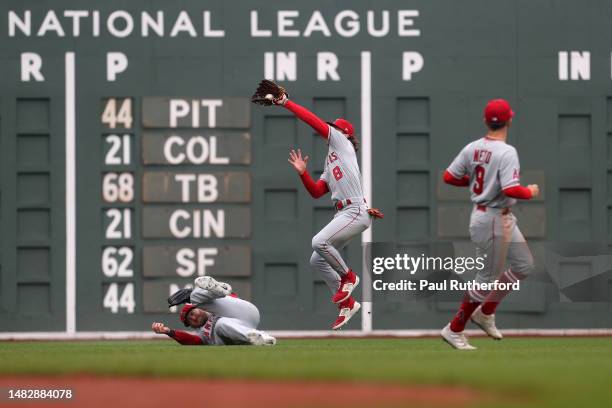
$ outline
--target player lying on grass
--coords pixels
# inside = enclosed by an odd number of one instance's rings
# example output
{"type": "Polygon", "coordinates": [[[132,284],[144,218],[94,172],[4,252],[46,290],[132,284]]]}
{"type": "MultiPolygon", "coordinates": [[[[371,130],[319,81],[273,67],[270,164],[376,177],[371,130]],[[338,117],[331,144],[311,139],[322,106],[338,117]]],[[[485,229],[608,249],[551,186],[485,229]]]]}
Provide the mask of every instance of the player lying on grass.
{"type": "Polygon", "coordinates": [[[196,278],[194,283],[196,287],[191,293],[190,302],[182,307],[179,318],[185,326],[195,329],[195,334],[185,331],[172,329],[159,322],[152,323],[152,329],[155,333],[167,335],[183,345],[276,345],[276,339],[263,331],[257,330],[260,320],[260,315],[256,306],[249,302],[239,298],[231,292],[231,287],[228,283],[218,282],[210,276],[196,278]]]}
{"type": "MultiPolygon", "coordinates": [[[[506,143],[507,136],[514,114],[508,102],[502,99],[489,101],[484,112],[484,121],[488,129],[487,135],[465,146],[448,168],[444,175],[444,181],[450,185],[469,187],[471,192],[471,200],[474,205],[469,225],[471,240],[476,244],[477,256],[485,258],[485,267],[478,271],[475,279],[476,283],[490,283],[496,280],[503,283],[513,283],[523,279],[531,272],[534,266],[533,258],[524,238],[517,225],[517,220],[510,210],[518,198],[528,200],[540,194],[538,185],[520,186],[520,166],[516,149],[506,143]],[[509,268],[505,268],[506,262],[510,263],[509,268]]],[[[441,332],[443,339],[456,349],[471,350],[476,349],[469,344],[463,332],[467,322],[471,316],[472,321],[494,339],[500,340],[503,336],[496,327],[494,315],[497,305],[511,290],[493,290],[488,293],[476,290],[469,290],[465,295],[459,310],[453,319],[441,332]]]]}
{"type": "Polygon", "coordinates": [[[359,283],[358,275],[346,264],[339,251],[346,246],[352,238],[358,235],[371,226],[371,216],[382,218],[382,213],[376,209],[369,209],[363,194],[361,175],[357,159],[358,142],[352,125],[349,121],[339,118],[332,123],[324,121],[307,109],[288,99],[288,95],[283,88],[270,81],[263,80],[252,99],[253,102],[268,105],[272,104],[283,106],[298,118],[312,127],[325,141],[329,147],[324,167],[324,172],[316,183],[307,170],[308,156],[303,157],[300,150],[290,150],[289,162],[298,173],[305,187],[314,199],[318,199],[330,191],[332,200],[337,211],[334,217],[312,240],[313,252],[310,259],[310,264],[321,273],[332,294],[332,302],[338,305],[339,314],[331,329],[340,329],[359,311],[361,305],[350,295],[359,283]]]}

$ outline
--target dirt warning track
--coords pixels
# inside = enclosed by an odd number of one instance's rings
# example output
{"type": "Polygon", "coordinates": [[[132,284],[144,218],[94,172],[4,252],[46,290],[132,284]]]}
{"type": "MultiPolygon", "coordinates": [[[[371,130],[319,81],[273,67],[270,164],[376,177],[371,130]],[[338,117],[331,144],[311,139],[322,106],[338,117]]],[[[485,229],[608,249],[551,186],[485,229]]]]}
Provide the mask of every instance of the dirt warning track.
{"type": "Polygon", "coordinates": [[[343,406],[360,407],[441,407],[451,404],[455,407],[465,407],[484,400],[475,392],[465,388],[434,386],[410,386],[349,382],[252,381],[246,380],[133,378],[81,376],[30,377],[0,377],[0,388],[3,394],[0,398],[0,406],[20,408],[26,407],[49,408],[61,407],[116,408],[131,408],[145,406],[149,408],[166,408],[174,406],[189,406],[237,408],[335,407],[343,406]],[[24,401],[8,400],[7,395],[8,389],[72,389],[73,399],[62,401],[41,400],[24,401]]]}

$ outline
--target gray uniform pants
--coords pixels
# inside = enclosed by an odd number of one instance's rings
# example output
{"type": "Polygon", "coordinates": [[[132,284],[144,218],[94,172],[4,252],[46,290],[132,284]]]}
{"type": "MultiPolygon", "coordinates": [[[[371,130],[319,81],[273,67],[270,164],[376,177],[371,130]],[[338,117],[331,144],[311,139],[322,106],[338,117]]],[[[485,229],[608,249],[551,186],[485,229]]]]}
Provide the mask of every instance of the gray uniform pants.
{"type": "Polygon", "coordinates": [[[222,317],[217,320],[213,333],[214,344],[219,345],[234,345],[249,344],[248,333],[256,329],[256,326],[253,326],[247,321],[240,319],[226,317],[222,317]]]}
{"type": "MultiPolygon", "coordinates": [[[[472,242],[476,245],[476,256],[484,259],[484,268],[477,272],[475,281],[479,283],[489,283],[495,281],[508,267],[514,275],[524,278],[533,270],[534,264],[533,258],[525,239],[517,225],[517,219],[511,212],[504,215],[502,209],[488,208],[484,211],[478,210],[476,206],[471,214],[470,225],[470,234],[472,242]]],[[[481,303],[488,294],[481,291],[469,291],[470,297],[481,303]]]]}
{"type": "Polygon", "coordinates": [[[337,212],[334,217],[312,240],[312,247],[314,251],[311,256],[310,263],[322,276],[333,294],[339,289],[340,283],[340,276],[344,276],[349,269],[339,252],[343,248],[347,245],[352,238],[360,234],[371,226],[371,218],[367,211],[367,207],[363,204],[356,203],[348,206],[337,212]]]}
{"type": "Polygon", "coordinates": [[[195,288],[191,294],[190,299],[191,303],[200,304],[199,307],[216,316],[231,319],[226,323],[231,324],[233,320],[238,320],[244,325],[254,329],[259,325],[260,319],[260,314],[258,308],[253,304],[245,300],[228,296],[220,297],[213,294],[210,291],[198,288],[195,288]]]}

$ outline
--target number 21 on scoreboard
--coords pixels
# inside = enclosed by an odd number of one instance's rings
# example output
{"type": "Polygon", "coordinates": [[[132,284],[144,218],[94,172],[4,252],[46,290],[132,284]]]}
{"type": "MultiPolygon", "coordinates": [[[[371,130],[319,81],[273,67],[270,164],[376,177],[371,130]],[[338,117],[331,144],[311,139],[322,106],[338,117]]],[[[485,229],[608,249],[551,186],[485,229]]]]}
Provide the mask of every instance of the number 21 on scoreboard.
{"type": "Polygon", "coordinates": [[[131,136],[127,134],[120,135],[116,134],[111,134],[106,136],[105,137],[105,142],[108,148],[105,155],[104,165],[127,165],[131,164],[131,136]]]}

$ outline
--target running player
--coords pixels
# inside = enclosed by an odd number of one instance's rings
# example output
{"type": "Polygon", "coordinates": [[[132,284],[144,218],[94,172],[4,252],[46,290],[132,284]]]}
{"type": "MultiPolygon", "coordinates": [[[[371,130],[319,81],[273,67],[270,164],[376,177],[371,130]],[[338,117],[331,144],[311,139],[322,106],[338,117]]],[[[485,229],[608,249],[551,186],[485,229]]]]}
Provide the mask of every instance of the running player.
{"type": "MultiPolygon", "coordinates": [[[[517,220],[510,210],[518,199],[530,200],[539,194],[539,188],[536,184],[525,187],[520,185],[520,166],[516,149],[506,143],[507,136],[514,114],[508,102],[502,99],[488,101],[484,111],[484,121],[488,129],[487,135],[466,145],[444,173],[444,182],[452,185],[470,187],[471,199],[474,205],[470,221],[470,236],[477,248],[477,255],[485,259],[485,267],[477,273],[475,281],[479,283],[490,283],[496,280],[503,283],[513,283],[524,279],[533,269],[533,259],[525,240],[517,225],[517,220]],[[509,264],[509,268],[505,270],[506,260],[509,264]]],[[[502,336],[495,324],[495,310],[500,301],[508,294],[510,290],[493,290],[489,292],[470,290],[465,295],[459,310],[449,324],[442,329],[441,337],[454,348],[462,350],[473,350],[463,332],[469,318],[492,338],[500,340],[502,336]]]]}

